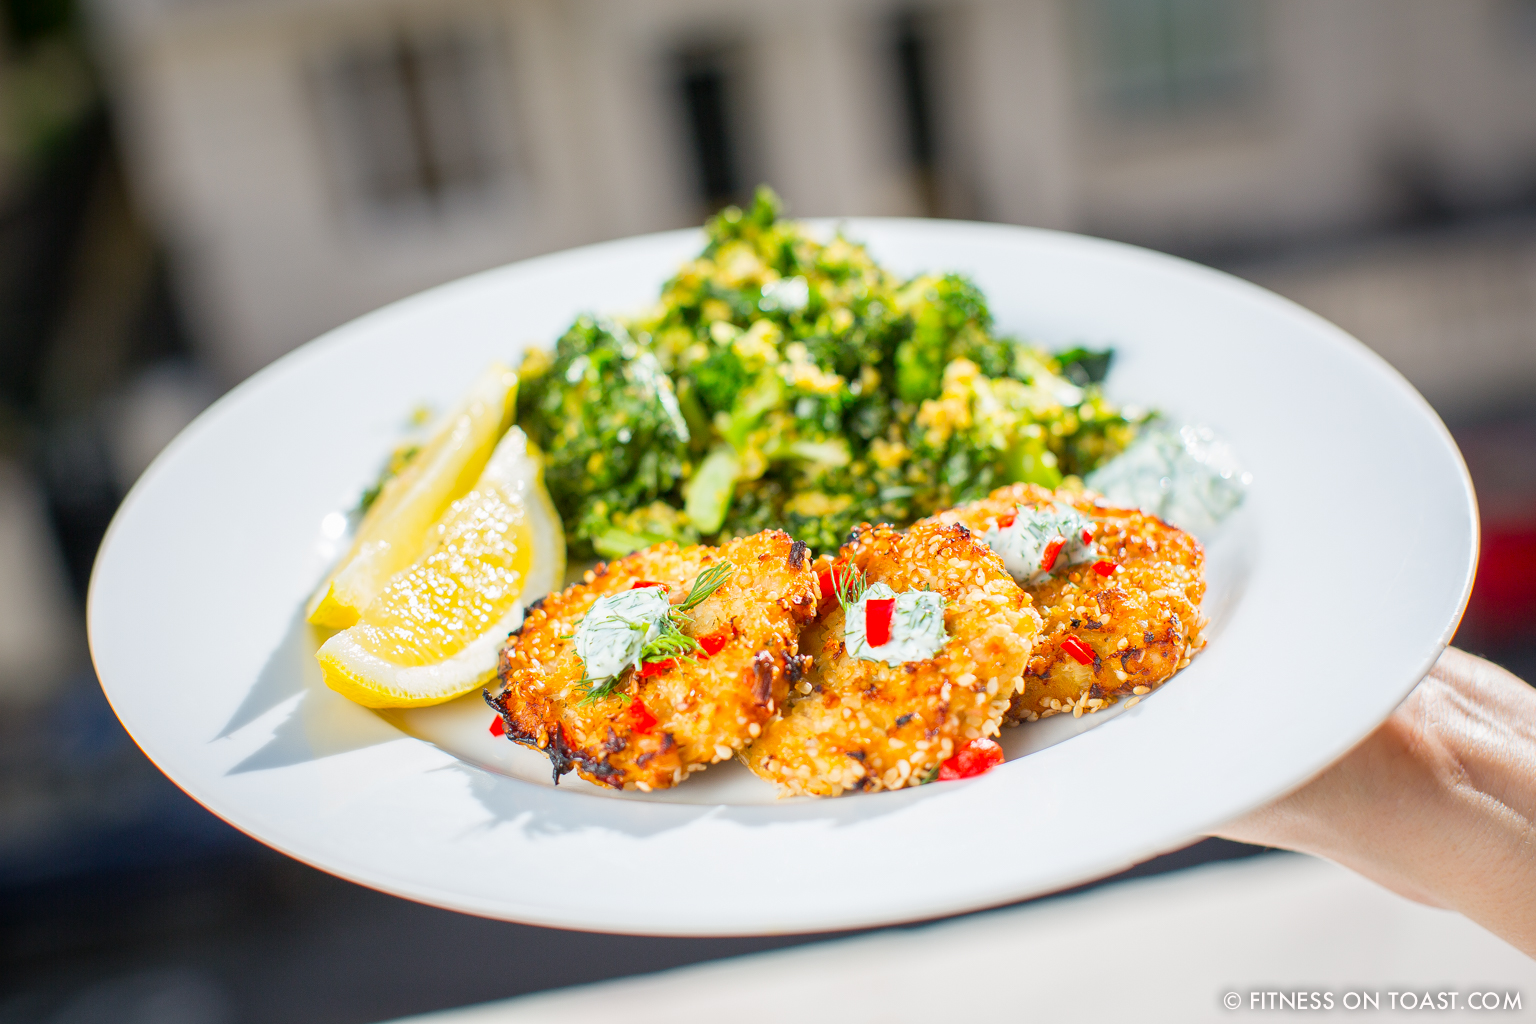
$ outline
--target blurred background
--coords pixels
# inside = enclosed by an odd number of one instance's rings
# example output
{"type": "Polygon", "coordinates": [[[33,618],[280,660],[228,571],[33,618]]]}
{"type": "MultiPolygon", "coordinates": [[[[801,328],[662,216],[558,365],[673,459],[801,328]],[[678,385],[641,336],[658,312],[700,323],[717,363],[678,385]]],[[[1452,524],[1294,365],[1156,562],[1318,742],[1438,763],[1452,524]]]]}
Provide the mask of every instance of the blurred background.
{"type": "MultiPolygon", "coordinates": [[[[1536,680],[1536,1],[1514,0],[680,0],[0,0],[0,1021],[367,1021],[787,945],[808,939],[655,940],[586,936],[470,919],[372,893],[286,860],[224,826],[167,783],[124,735],[96,686],[85,643],[83,604],[94,554],[119,500],[164,444],[216,396],[293,347],[375,306],[470,272],[578,244],[687,225],[769,181],[797,215],[949,216],[1066,229],[1147,245],[1217,266],[1287,295],[1342,325],[1396,366],[1434,405],[1462,446],[1482,503],[1483,551],[1475,592],[1456,642],[1536,680]]],[[[1135,869],[1143,875],[1259,851],[1211,840],[1135,869]]]]}

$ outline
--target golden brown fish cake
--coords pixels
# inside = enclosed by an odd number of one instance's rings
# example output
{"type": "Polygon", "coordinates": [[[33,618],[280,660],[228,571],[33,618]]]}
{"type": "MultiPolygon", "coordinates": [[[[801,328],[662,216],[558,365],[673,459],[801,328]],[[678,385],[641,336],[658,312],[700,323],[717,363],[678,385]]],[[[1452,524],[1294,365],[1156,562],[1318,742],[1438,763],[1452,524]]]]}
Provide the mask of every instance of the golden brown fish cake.
{"type": "Polygon", "coordinates": [[[1196,538],[1142,511],[1114,507],[1092,492],[1052,491],[1035,485],[1017,484],[994,491],[988,498],[938,514],[923,522],[960,523],[981,535],[1007,514],[1053,502],[1066,503],[1094,521],[1098,559],[1056,573],[1041,585],[1025,586],[1044,620],[1044,630],[1034,646],[1022,693],[1016,697],[1008,715],[1011,723],[1071,711],[1075,716],[1111,705],[1118,695],[1148,693],[1181,669],[1203,647],[1201,603],[1204,594],[1203,551],[1196,538]],[[1072,636],[1085,645],[1091,661],[1084,665],[1063,646],[1072,636]],[[1117,568],[1107,577],[1093,568],[1098,561],[1112,562],[1117,568]]]}
{"type": "Polygon", "coordinates": [[[501,715],[510,739],[542,750],[550,757],[555,779],[574,767],[583,778],[609,786],[647,791],[671,786],[708,764],[733,757],[779,712],[791,684],[799,679],[807,659],[798,655],[800,629],[814,616],[819,589],[806,546],[780,531],[767,531],[716,547],[663,544],[594,568],[578,583],[532,607],[522,628],[504,645],[499,666],[503,692],[487,699],[501,715]],[[611,695],[592,701],[582,683],[585,672],[572,640],[578,624],[597,599],[649,581],[669,584],[672,604],[681,601],[700,572],[721,561],[730,561],[737,569],[715,593],[691,610],[681,630],[696,639],[708,638],[711,655],[675,658],[671,666],[641,679],[633,669],[625,670],[611,695]]]}
{"type": "Polygon", "coordinates": [[[849,565],[898,592],[927,587],[944,595],[947,643],[935,658],[896,666],[850,657],[843,644],[845,613],[835,600],[822,601],[822,614],[802,637],[801,648],[814,659],[810,674],[799,681],[782,718],[771,722],[743,757],[751,769],[789,794],[836,796],[847,790],[896,789],[922,781],[969,740],[996,734],[1025,667],[1041,620],[998,556],[962,527],[932,524],[901,533],[889,526],[861,526],[837,557],[838,570],[849,565]]]}

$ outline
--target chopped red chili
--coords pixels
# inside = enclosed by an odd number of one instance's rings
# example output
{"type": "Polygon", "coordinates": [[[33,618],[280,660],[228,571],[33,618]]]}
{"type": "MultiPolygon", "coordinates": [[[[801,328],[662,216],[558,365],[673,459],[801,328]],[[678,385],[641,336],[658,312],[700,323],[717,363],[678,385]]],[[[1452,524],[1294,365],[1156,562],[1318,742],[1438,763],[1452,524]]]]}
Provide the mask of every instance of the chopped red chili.
{"type": "Polygon", "coordinates": [[[666,659],[656,661],[642,662],[638,674],[642,678],[657,675],[675,668],[678,663],[677,659],[666,659]]]}
{"type": "Polygon", "coordinates": [[[1061,643],[1061,648],[1076,661],[1083,665],[1089,665],[1093,663],[1095,655],[1091,648],[1076,636],[1068,636],[1061,643]]]}
{"type": "Polygon", "coordinates": [[[891,621],[895,602],[893,597],[883,599],[870,599],[865,601],[866,627],[866,639],[871,647],[880,647],[889,642],[891,621]]]}
{"type": "Polygon", "coordinates": [[[1040,563],[1040,570],[1047,572],[1052,570],[1057,559],[1066,542],[1065,538],[1057,536],[1047,545],[1040,563]]]}
{"type": "Polygon", "coordinates": [[[496,716],[493,720],[489,727],[489,732],[494,736],[504,736],[506,731],[504,720],[500,716],[496,716]]]}
{"type": "Polygon", "coordinates": [[[822,599],[832,599],[836,594],[837,580],[831,567],[819,573],[820,592],[822,599]]]}
{"type": "Polygon", "coordinates": [[[1008,514],[999,518],[996,525],[998,529],[1006,529],[1012,526],[1015,522],[1017,517],[1016,514],[1008,514]]]}
{"type": "Polygon", "coordinates": [[[657,725],[657,720],[640,697],[635,697],[631,701],[627,710],[627,716],[633,731],[644,733],[651,731],[657,725]]]}
{"type": "Polygon", "coordinates": [[[1096,573],[1104,577],[1108,577],[1114,574],[1119,567],[1117,563],[1107,560],[1100,560],[1094,564],[1093,568],[1096,573]]]}
{"type": "Polygon", "coordinates": [[[1004,762],[1005,756],[999,744],[987,737],[980,737],[966,744],[953,756],[941,764],[938,775],[938,780],[949,781],[972,777],[983,773],[1004,762]]]}
{"type": "Polygon", "coordinates": [[[654,587],[666,587],[667,584],[655,581],[645,580],[637,580],[632,583],[631,589],[640,589],[654,587]]]}
{"type": "Polygon", "coordinates": [[[701,649],[700,656],[711,657],[718,653],[732,638],[731,630],[726,628],[698,639],[701,649]]]}
{"type": "Polygon", "coordinates": [[[1082,540],[1085,545],[1091,544],[1093,539],[1092,527],[1085,528],[1082,532],[1082,540]]]}

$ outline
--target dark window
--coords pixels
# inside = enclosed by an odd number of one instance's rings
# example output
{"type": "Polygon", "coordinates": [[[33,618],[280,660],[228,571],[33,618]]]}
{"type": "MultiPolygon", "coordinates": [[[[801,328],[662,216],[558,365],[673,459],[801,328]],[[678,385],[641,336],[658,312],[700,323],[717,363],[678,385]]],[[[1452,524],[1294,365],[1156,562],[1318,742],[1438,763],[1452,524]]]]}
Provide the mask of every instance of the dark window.
{"type": "Polygon", "coordinates": [[[935,120],[934,71],[934,46],[931,28],[921,14],[909,13],[898,18],[895,24],[894,53],[907,157],[915,177],[920,200],[929,216],[939,213],[938,188],[938,143],[935,120]]]}
{"type": "Polygon", "coordinates": [[[435,211],[457,197],[482,191],[492,182],[493,160],[484,140],[487,132],[482,79],[485,54],[468,32],[442,31],[430,34],[400,33],[370,45],[353,45],[335,54],[321,70],[322,104],[329,112],[327,130],[338,139],[343,175],[367,206],[379,212],[404,212],[425,207],[435,211]]]}
{"type": "Polygon", "coordinates": [[[1258,0],[1096,0],[1087,7],[1102,99],[1113,113],[1129,116],[1175,114],[1243,102],[1256,91],[1259,69],[1258,0]]]}
{"type": "Polygon", "coordinates": [[[739,125],[736,113],[732,51],[721,48],[685,52],[677,58],[678,78],[685,125],[692,153],[698,194],[711,209],[744,199],[739,152],[739,125]]]}
{"type": "Polygon", "coordinates": [[[897,20],[896,53],[909,156],[915,167],[930,168],[935,164],[936,143],[934,134],[930,42],[917,17],[910,14],[897,20]]]}

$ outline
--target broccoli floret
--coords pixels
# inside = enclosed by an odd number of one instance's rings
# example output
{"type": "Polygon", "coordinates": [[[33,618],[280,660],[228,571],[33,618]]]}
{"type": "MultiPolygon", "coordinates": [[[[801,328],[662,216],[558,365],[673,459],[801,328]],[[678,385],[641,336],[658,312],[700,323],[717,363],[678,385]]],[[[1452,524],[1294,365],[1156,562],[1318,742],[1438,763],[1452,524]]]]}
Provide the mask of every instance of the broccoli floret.
{"type": "Polygon", "coordinates": [[[743,361],[733,348],[726,346],[715,348],[706,359],[690,368],[689,372],[693,385],[705,410],[710,414],[731,410],[735,400],[751,382],[753,376],[747,369],[743,361]]]}
{"type": "Polygon", "coordinates": [[[969,280],[954,273],[940,278],[922,277],[903,288],[898,300],[912,321],[911,335],[896,347],[897,394],[905,401],[915,403],[940,395],[944,369],[954,358],[969,358],[986,368],[996,367],[996,376],[1005,372],[1009,360],[1006,344],[990,337],[991,316],[981,291],[969,280]]]}
{"type": "Polygon", "coordinates": [[[650,503],[674,491],[684,472],[690,435],[678,405],[671,382],[654,358],[615,323],[585,317],[578,319],[557,344],[553,365],[533,382],[526,407],[520,402],[519,421],[545,455],[545,481],[554,504],[568,527],[574,525],[574,543],[592,545],[611,524],[612,516],[650,503]]]}

